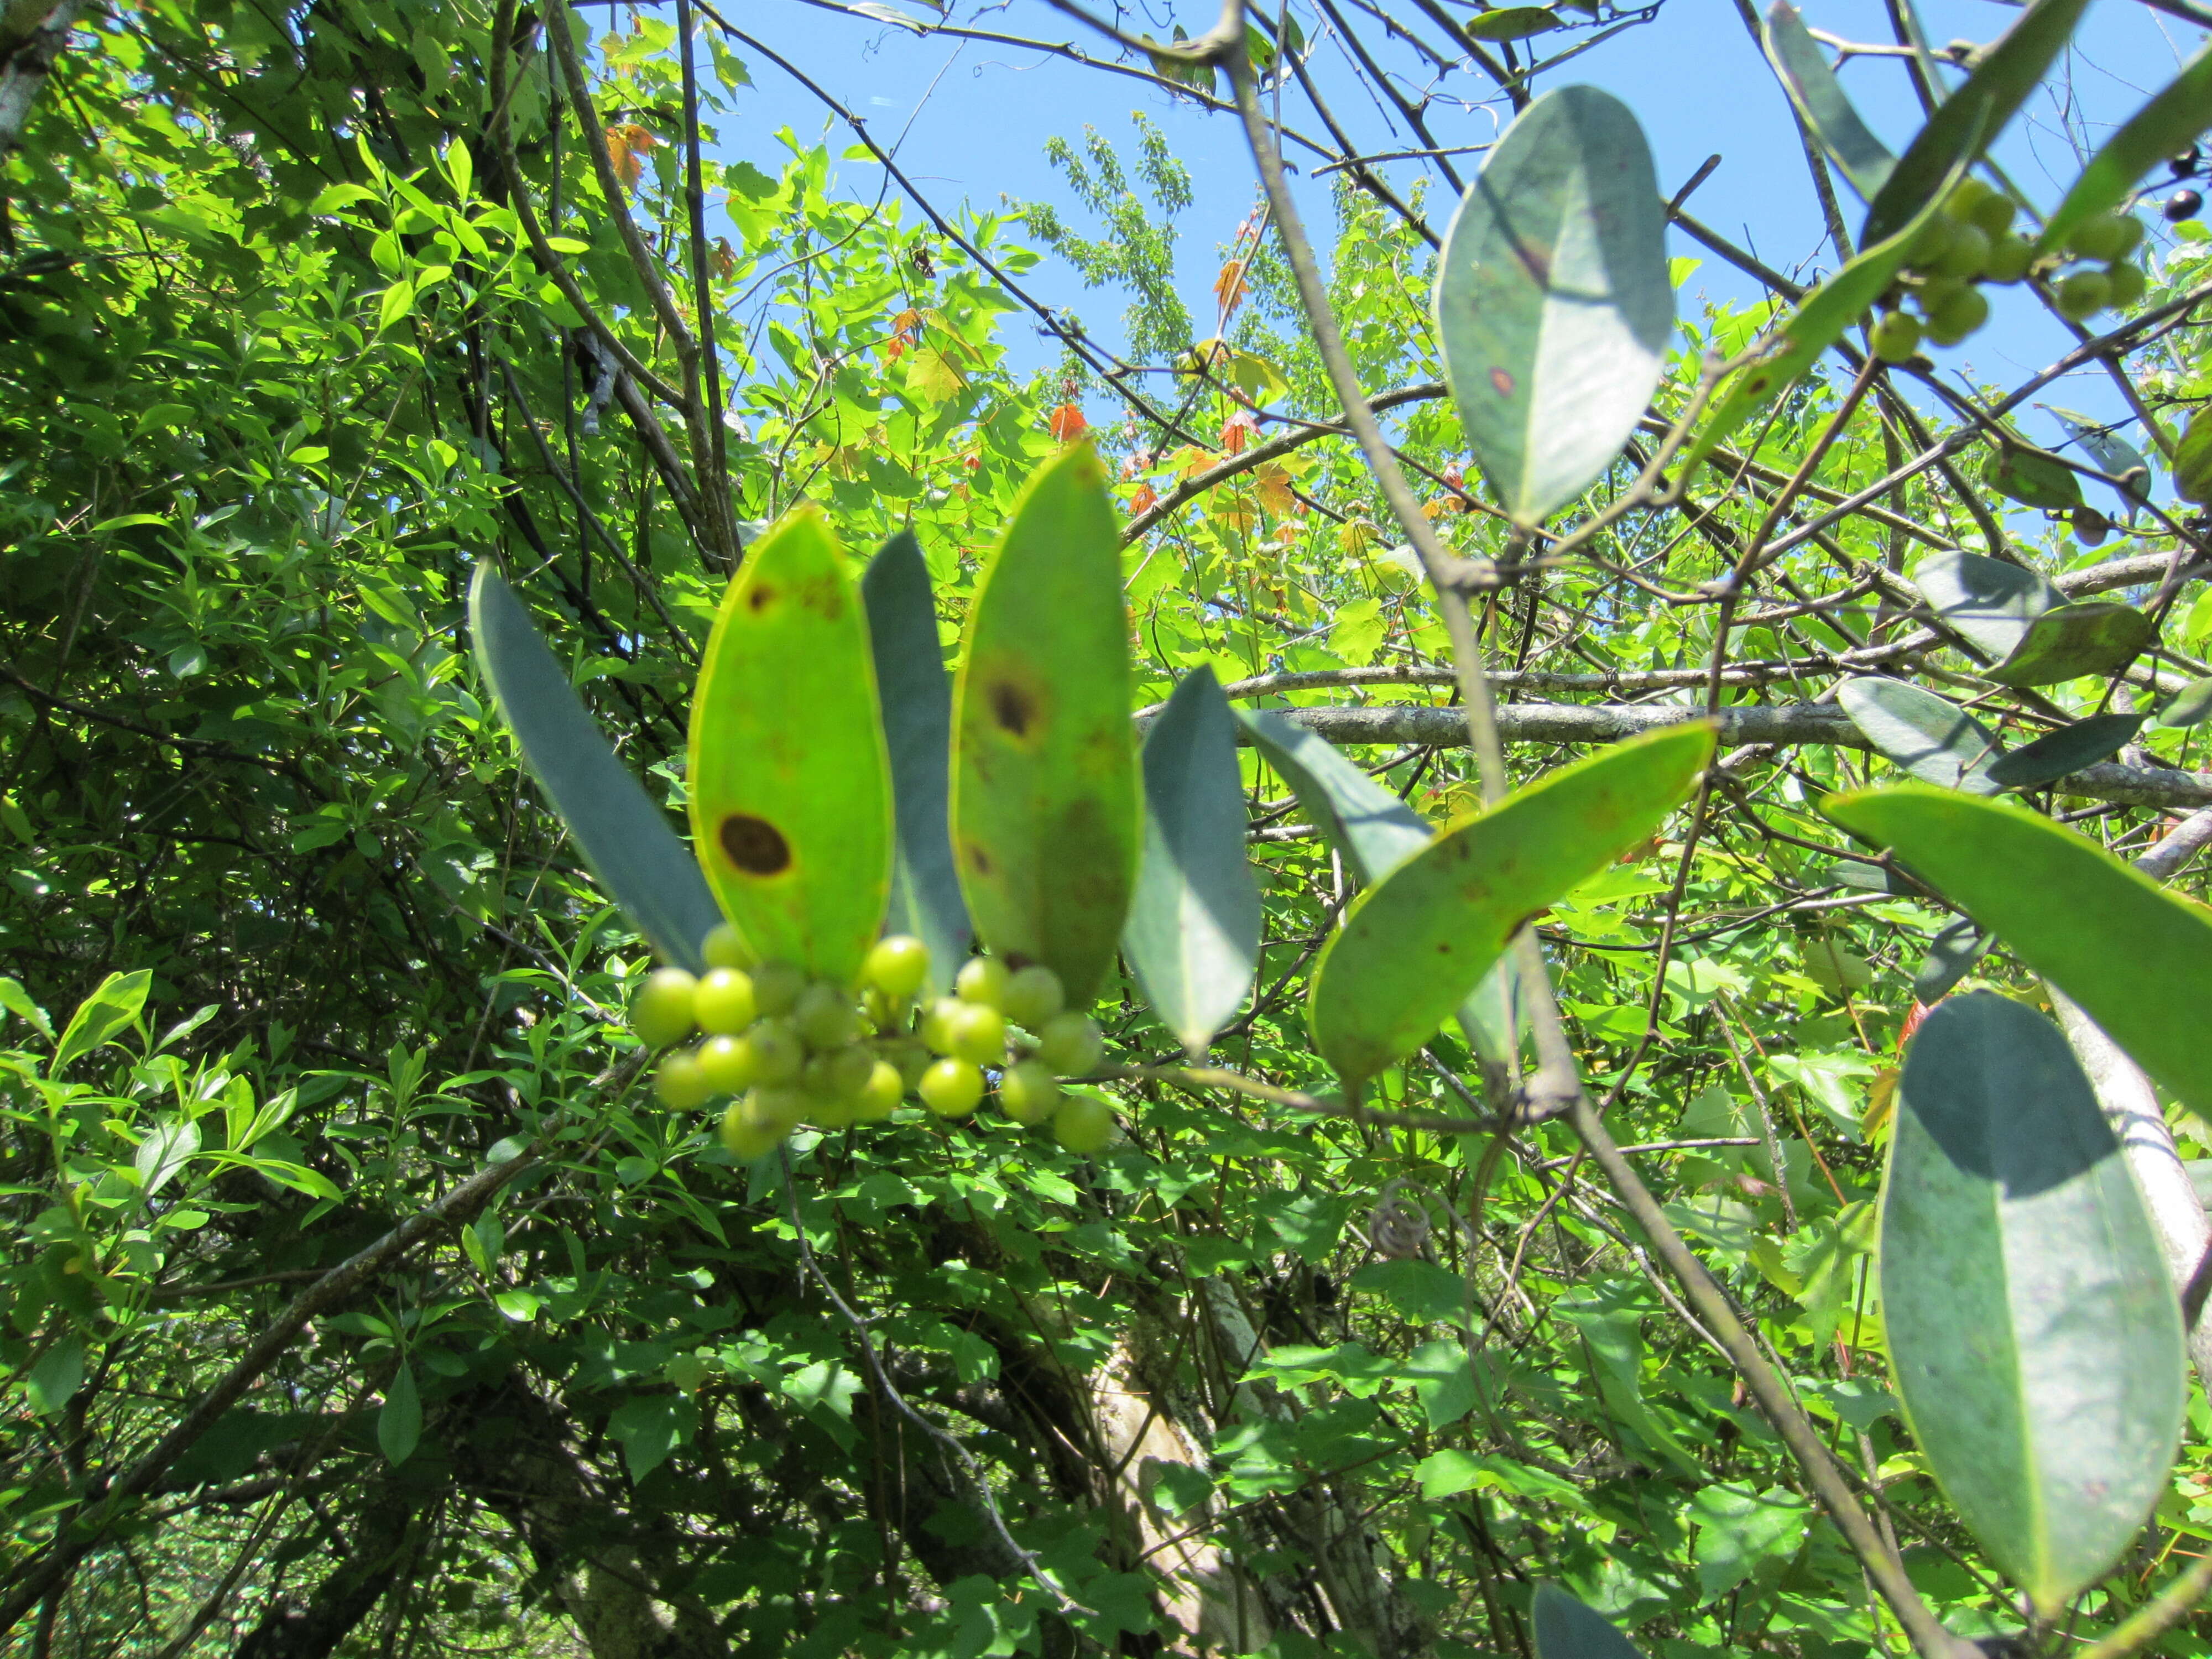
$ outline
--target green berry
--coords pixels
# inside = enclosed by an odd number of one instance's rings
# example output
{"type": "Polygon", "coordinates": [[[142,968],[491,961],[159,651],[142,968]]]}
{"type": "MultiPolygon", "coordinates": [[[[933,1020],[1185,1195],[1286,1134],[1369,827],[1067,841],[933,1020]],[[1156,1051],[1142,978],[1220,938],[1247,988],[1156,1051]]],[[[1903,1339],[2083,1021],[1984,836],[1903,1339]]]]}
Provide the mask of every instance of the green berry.
{"type": "Polygon", "coordinates": [[[660,1048],[684,1039],[694,1030],[696,979],[687,971],[674,968],[662,968],[648,975],[631,1009],[631,1029],[647,1048],[660,1048]]]}
{"type": "Polygon", "coordinates": [[[781,1136],[801,1121],[812,1103],[801,1088],[788,1085],[755,1086],[740,1102],[744,1121],[757,1128],[772,1129],[781,1136]]]}
{"type": "Polygon", "coordinates": [[[712,1034],[734,1036],[744,1031],[758,1017],[751,978],[738,969],[714,968],[700,981],[695,997],[694,1013],[700,1028],[712,1034]]]}
{"type": "Polygon", "coordinates": [[[997,1095],[1001,1109],[1012,1121],[1029,1127],[1042,1123],[1050,1118],[1060,1103],[1063,1091],[1050,1068],[1042,1062],[1031,1058],[1008,1067],[1001,1076],[997,1095]]]}
{"type": "Polygon", "coordinates": [[[1929,318],[1926,330],[1929,337],[1940,346],[1955,346],[1981,327],[1987,320],[1990,309],[1988,300],[1978,290],[1969,287],[1948,297],[1929,318]]]}
{"type": "Polygon", "coordinates": [[[664,1105],[674,1111],[693,1110],[704,1104],[715,1093],[698,1054],[690,1050],[678,1050],[665,1056],[658,1068],[654,1082],[655,1093],[664,1105]]]}
{"type": "Polygon", "coordinates": [[[922,941],[909,935],[890,935],[878,941],[870,952],[863,967],[864,981],[895,1002],[915,996],[927,979],[929,967],[929,952],[922,941]]]}
{"type": "Polygon", "coordinates": [[[799,969],[786,962],[763,963],[750,971],[757,1008],[762,1016],[778,1016],[792,1012],[806,988],[805,977],[799,969]]]}
{"type": "Polygon", "coordinates": [[[1990,252],[1984,263],[1982,272],[1983,280],[2002,284],[2016,283],[2024,278],[2033,259],[2033,246],[2023,237],[2005,234],[1993,236],[1990,252]]]}
{"type": "Polygon", "coordinates": [[[1978,210],[1990,199],[1999,198],[1999,193],[1990,185],[1980,179],[1970,175],[1962,179],[1945,199],[1942,211],[1958,222],[1976,222],[1978,210]]]}
{"type": "Polygon", "coordinates": [[[838,1048],[852,1041],[858,1031],[858,1014],[848,994],[834,984],[820,981],[804,990],[793,1014],[799,1032],[810,1048],[821,1052],[838,1048]]]}
{"type": "Polygon", "coordinates": [[[934,1115],[949,1119],[964,1117],[972,1113],[981,1100],[984,1087],[983,1075],[978,1066],[957,1057],[938,1060],[924,1073],[917,1089],[924,1105],[934,1115]]]}
{"type": "Polygon", "coordinates": [[[1980,273],[1992,247],[1990,237],[1974,224],[1956,224],[1943,252],[1929,266],[1938,274],[1969,280],[1980,273]]]}
{"type": "Polygon", "coordinates": [[[2002,193],[1991,189],[1966,217],[1994,242],[2009,232],[2017,211],[2015,203],[2002,193]]]}
{"type": "Polygon", "coordinates": [[[1054,1116],[1053,1125],[1054,1136],[1064,1148],[1082,1156],[1091,1156],[1103,1149],[1112,1137],[1115,1123],[1110,1109],[1103,1100],[1087,1094],[1072,1093],[1066,1096],[1054,1116]]]}
{"type": "Polygon", "coordinates": [[[734,927],[726,921],[716,925],[702,943],[702,951],[708,968],[744,969],[750,965],[751,956],[734,927]]]}
{"type": "Polygon", "coordinates": [[[1003,960],[988,957],[971,957],[959,970],[954,985],[957,995],[967,1002],[1000,1010],[1012,975],[1003,960]]]}
{"type": "Polygon", "coordinates": [[[809,1061],[806,1070],[807,1086],[815,1091],[841,1099],[854,1098],[867,1086],[878,1061],[873,1051],[863,1043],[854,1042],[809,1061]]]}
{"type": "Polygon", "coordinates": [[[758,1079],[758,1058],[754,1046],[748,1038],[722,1035],[711,1037],[697,1049],[698,1058],[714,1094],[738,1096],[758,1079]]]}
{"type": "Polygon", "coordinates": [[[1917,352],[1922,329],[1919,321],[1903,311],[1894,309],[1883,313],[1872,331],[1869,343],[1874,354],[1881,362],[1899,365],[1910,360],[1917,352]]]}
{"type": "Polygon", "coordinates": [[[1096,1023],[1085,1015],[1068,1011],[1053,1018],[1036,1033],[1038,1039],[1036,1057],[1060,1077],[1084,1075],[1095,1068],[1103,1050],[1103,1036],[1096,1023]]]}
{"type": "Polygon", "coordinates": [[[1928,219],[1908,248],[1905,263],[1910,269],[1925,270],[1933,268],[1947,252],[1959,228],[1956,222],[1940,213],[1928,219]]]}
{"type": "Polygon", "coordinates": [[[934,1000],[922,1017],[918,1033],[921,1042],[934,1054],[944,1054],[951,1053],[953,1022],[968,1006],[956,997],[941,997],[934,1000]]]}
{"type": "Polygon", "coordinates": [[[899,1040],[882,1045],[882,1058],[895,1069],[904,1088],[912,1089],[932,1061],[932,1051],[920,1041],[899,1040]]]}
{"type": "Polygon", "coordinates": [[[2081,270],[2068,275],[2055,284],[2054,292],[2057,309],[2069,321],[2081,322],[2105,308],[2111,301],[2112,286],[2109,276],[2101,270],[2081,270]]]}
{"type": "Polygon", "coordinates": [[[2142,301],[2147,290],[2147,277],[2139,266],[2122,261],[2108,266],[2105,274],[2111,284],[2110,306],[2115,308],[2130,307],[2142,301]]]}
{"type": "Polygon", "coordinates": [[[737,1161],[750,1164],[773,1151],[783,1139],[784,1130],[749,1121],[744,1103],[734,1103],[726,1109],[720,1122],[720,1138],[724,1147],[737,1161]]]}
{"type": "Polygon", "coordinates": [[[2103,263],[2118,260],[2129,255],[2142,238],[2142,225],[2130,214],[2108,210],[2084,220],[2069,233],[2066,239],[2067,250],[2075,258],[2103,263]]]}
{"type": "Polygon", "coordinates": [[[903,1097],[907,1085],[899,1070],[885,1060],[875,1060],[869,1079],[855,1097],[854,1112],[857,1121],[870,1122],[888,1120],[903,1097]]]}
{"type": "Polygon", "coordinates": [[[998,1009],[980,1004],[963,1003],[960,1012],[949,1021],[949,1054],[979,1066],[1000,1064],[1005,1060],[1006,1036],[1006,1018],[998,1009]]]}
{"type": "Polygon", "coordinates": [[[1056,972],[1041,964],[1032,964],[1017,970],[1009,979],[1000,1006],[1008,1020],[1032,1032],[1060,1012],[1065,1004],[1065,990],[1056,972]]]}
{"type": "Polygon", "coordinates": [[[755,1056],[756,1080],[765,1086],[791,1085],[799,1075],[806,1057],[805,1046],[794,1027],[785,1018],[759,1021],[744,1040],[752,1048],[755,1056]]]}

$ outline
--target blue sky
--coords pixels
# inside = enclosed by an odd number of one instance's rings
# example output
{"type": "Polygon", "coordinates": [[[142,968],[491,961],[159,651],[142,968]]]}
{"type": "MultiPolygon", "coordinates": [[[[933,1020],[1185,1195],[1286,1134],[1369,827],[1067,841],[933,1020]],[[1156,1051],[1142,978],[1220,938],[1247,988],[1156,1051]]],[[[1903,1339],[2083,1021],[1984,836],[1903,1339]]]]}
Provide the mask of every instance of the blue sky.
{"type": "MultiPolygon", "coordinates": [[[[745,25],[795,60],[866,119],[878,140],[898,139],[900,164],[939,201],[994,208],[1003,196],[1065,203],[1068,191],[1044,156],[1046,140],[1093,126],[1116,141],[1131,137],[1130,112],[1140,109],[1163,126],[1191,171],[1197,204],[1186,216],[1182,276],[1194,315],[1209,314],[1216,243],[1226,241],[1255,202],[1254,171],[1234,122],[1135,82],[1019,49],[927,36],[802,4],[750,9],[745,25]]],[[[1666,0],[1657,18],[1585,53],[1544,84],[1584,81],[1610,90],[1638,112],[1651,143],[1662,189],[1672,191],[1715,152],[1723,161],[1688,204],[1697,216],[1786,272],[1832,266],[1784,98],[1730,0],[1666,0]]],[[[2187,25],[2124,0],[2094,0],[2069,56],[2071,101],[2039,94],[1999,143],[1996,156],[2017,182],[2048,206],[2078,172],[2079,156],[2170,76],[2198,41],[2187,25]]],[[[2000,294],[1991,325],[1939,362],[1984,383],[2019,380],[2065,350],[2071,338],[2021,290],[2000,294]]],[[[810,137],[825,131],[820,104],[764,61],[724,135],[727,155],[762,155],[779,125],[810,137]]],[[[1871,125],[1899,149],[1917,128],[1920,112],[1898,59],[1858,58],[1844,66],[1843,82],[1871,125]]],[[[1355,85],[1340,51],[1324,45],[1314,65],[1339,118],[1370,151],[1417,143],[1355,85]]],[[[1112,48],[1036,0],[1011,0],[985,8],[955,0],[959,21],[1012,34],[1079,41],[1095,52],[1112,48]]],[[[1929,43],[1994,39],[2019,13],[1995,0],[1921,0],[1929,43]]],[[[1427,112],[1440,143],[1480,143],[1496,136],[1495,110],[1459,104],[1450,94],[1480,95],[1473,76],[1454,76],[1427,112]]],[[[1073,305],[1094,332],[1115,342],[1121,298],[1083,289],[1073,275],[1048,262],[1030,284],[1048,302],[1073,305]]],[[[1803,0],[1809,25],[1858,41],[1890,39],[1881,0],[1803,0]]],[[[1757,286],[1676,232],[1674,252],[1705,259],[1684,293],[1742,302],[1759,297],[1757,286]]],[[[1132,7],[1126,26],[1164,39],[1176,21],[1195,34],[1212,21],[1211,6],[1132,7]]],[[[2048,399],[2112,419],[2123,412],[2107,383],[2093,371],[2054,389],[2048,399]]],[[[883,181],[872,163],[841,163],[846,188],[872,198],[883,181]]],[[[1328,224],[1321,186],[1304,188],[1309,224],[1328,224]]],[[[1285,118],[1319,130],[1293,88],[1285,100],[1285,118]]],[[[1048,362],[1053,349],[1041,340],[1017,349],[1048,362]]],[[[932,15],[918,0],[892,0],[918,17],[932,15]]],[[[1319,21],[1300,3],[1309,38],[1321,33],[1319,21]]],[[[1394,171],[1408,182],[1419,164],[1399,163],[1394,171]]],[[[851,136],[831,126],[833,152],[851,136]]],[[[1411,67],[1403,52],[1385,65],[1411,67]]]]}

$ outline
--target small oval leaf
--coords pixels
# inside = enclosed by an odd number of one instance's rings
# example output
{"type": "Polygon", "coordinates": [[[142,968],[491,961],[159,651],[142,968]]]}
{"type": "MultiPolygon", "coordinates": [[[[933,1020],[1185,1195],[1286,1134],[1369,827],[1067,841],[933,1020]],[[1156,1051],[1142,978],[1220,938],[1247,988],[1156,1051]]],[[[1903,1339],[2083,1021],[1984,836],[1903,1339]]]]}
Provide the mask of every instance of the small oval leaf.
{"type": "Polygon", "coordinates": [[[2002,661],[1986,671],[1987,678],[2003,684],[2020,687],[2042,686],[2086,675],[2103,676],[2116,673],[2131,662],[2153,640],[2156,629],[2147,614],[2112,601],[2063,605],[2035,618],[2018,644],[2002,661]]]}
{"type": "Polygon", "coordinates": [[[2204,1063],[2202,1029],[2204,988],[2212,984],[2212,913],[2170,894],[2080,836],[2020,806],[1916,784],[1830,797],[1822,808],[1832,819],[1875,844],[1891,848],[1911,869],[2003,941],[2010,951],[2075,1000],[2152,1076],[2201,1114],[2212,1113],[2212,1069],[2204,1063]]]}
{"type": "Polygon", "coordinates": [[[1581,495],[1617,459],[1657,386],[1675,311],[1656,177],[1642,130],[1625,105],[1592,87],[1570,86],[1543,94],[1522,112],[1492,153],[1455,214],[1441,255],[1434,301],[1447,374],[1474,455],[1512,518],[1532,526],[1581,495]]]}
{"type": "Polygon", "coordinates": [[[1133,890],[1142,832],[1139,783],[1130,724],[1131,674],[1118,535],[1103,468],[1088,443],[1079,443],[1037,471],[979,584],[955,684],[952,825],[956,864],[977,932],[996,953],[1052,967],[1077,1006],[1094,997],[1113,963],[1133,890]]]}
{"type": "Polygon", "coordinates": [[[1489,41],[1509,41],[1526,39],[1562,27],[1558,16],[1547,8],[1529,6],[1509,6],[1480,13],[1461,27],[1468,38],[1489,41]]]}
{"type": "Polygon", "coordinates": [[[1686,795],[1712,753],[1714,728],[1702,721],[1667,727],[1607,749],[1540,779],[1480,816],[1441,835],[1357,899],[1317,961],[1309,1001],[1309,1024],[1324,1057],[1347,1082],[1364,1081],[1421,1046],[1495,963],[1520,927],[1612,860],[1654,833],[1686,795]]]}
{"type": "Polygon", "coordinates": [[[690,970],[701,969],[700,942],[723,919],[696,861],[636,779],[617,757],[515,595],[489,564],[478,567],[471,591],[471,626],[483,676],[528,764],[604,889],[663,958],[690,970]]]}
{"type": "Polygon", "coordinates": [[[1980,473],[1984,481],[2000,494],[2029,507],[2057,511],[2081,506],[2082,500],[2079,480],[2073,470],[2046,453],[2007,445],[1986,456],[1980,473]]]}
{"type": "Polygon", "coordinates": [[[787,961],[812,975],[850,983],[878,933],[888,901],[892,858],[891,786],[866,618],[851,574],[818,508],[799,507],[756,544],[726,592],[705,653],[691,713],[688,776],[695,843],[709,883],[734,927],[758,959],[787,961]]]}
{"type": "Polygon", "coordinates": [[[1137,887],[1122,939],[1129,964],[1152,1008],[1193,1055],[1200,1054],[1240,1006],[1256,974],[1261,928],[1261,902],[1246,854],[1247,811],[1236,750],[1234,717],[1210,666],[1201,665],[1180,684],[1146,736],[1142,761],[1146,826],[1137,887]]]}
{"type": "Polygon", "coordinates": [[[2137,500],[2147,500],[2150,468],[2139,451],[2113,431],[2110,423],[2100,423],[2075,411],[2052,405],[2041,404],[2102,471],[2116,478],[2134,481],[2125,493],[2137,500]]]}
{"type": "Polygon", "coordinates": [[[2114,714],[2088,717],[2057,728],[2001,757],[1988,768],[1989,779],[2008,789],[2026,789],[2052,782],[2111,757],[2134,737],[2146,716],[2137,714],[2114,714]]]}
{"type": "Polygon", "coordinates": [[[2007,998],[1980,991],[1942,1002],[1915,1033],[1903,1070],[1881,1218],[1881,1286],[1895,1389],[1934,1475],[1976,1537],[2048,1619],[2119,1559],[2160,1496],[2178,1446],[2185,1395],[2180,1316],[2162,1256],[2119,1146],[2062,1033],[2041,1015],[2007,998]]]}
{"type": "Polygon", "coordinates": [[[1838,690],[1837,700],[1868,741],[1887,758],[1923,782],[1977,793],[1994,793],[1999,787],[1989,775],[1990,764],[2001,751],[1995,738],[1962,710],[1936,695],[1902,681],[1867,678],[1848,681],[1838,690]]]}

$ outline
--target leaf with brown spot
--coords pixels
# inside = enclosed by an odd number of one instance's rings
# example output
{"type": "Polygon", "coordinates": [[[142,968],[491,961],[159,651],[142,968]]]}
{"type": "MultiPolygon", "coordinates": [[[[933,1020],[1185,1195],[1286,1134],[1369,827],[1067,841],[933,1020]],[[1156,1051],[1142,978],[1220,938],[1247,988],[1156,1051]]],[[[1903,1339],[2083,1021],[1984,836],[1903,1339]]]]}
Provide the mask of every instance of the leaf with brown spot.
{"type": "Polygon", "coordinates": [[[689,769],[695,848],[720,904],[758,957],[787,959],[812,974],[850,982],[881,927],[889,897],[892,862],[892,790],[867,621],[854,578],[818,509],[799,507],[756,544],[726,597],[706,651],[691,714],[689,769]]]}
{"type": "Polygon", "coordinates": [[[1077,1005],[1093,998],[1112,963],[1134,882],[1142,830],[1139,783],[1130,719],[1131,679],[1118,533],[1103,469],[1087,442],[1047,463],[1032,479],[979,584],[955,687],[952,819],[961,882],[977,933],[995,953],[1037,960],[1056,970],[1077,1005]]]}

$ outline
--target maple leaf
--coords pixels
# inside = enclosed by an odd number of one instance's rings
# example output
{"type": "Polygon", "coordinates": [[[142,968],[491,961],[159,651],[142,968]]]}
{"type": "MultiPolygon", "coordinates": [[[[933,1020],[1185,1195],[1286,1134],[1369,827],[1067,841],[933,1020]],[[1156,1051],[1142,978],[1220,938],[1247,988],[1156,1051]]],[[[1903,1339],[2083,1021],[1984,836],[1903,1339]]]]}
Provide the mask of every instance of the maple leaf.
{"type": "Polygon", "coordinates": [[[1080,406],[1071,402],[1060,405],[1053,410],[1048,419],[1048,428],[1054,441],[1062,444],[1073,443],[1088,430],[1088,422],[1080,406]]]}
{"type": "Polygon", "coordinates": [[[1219,315],[1225,324],[1249,295],[1249,283],[1247,280],[1248,261],[1243,258],[1232,258],[1221,268],[1212,288],[1219,307],[1219,315]]]}
{"type": "Polygon", "coordinates": [[[1132,516],[1140,515],[1149,511],[1158,504],[1160,497],[1149,482],[1141,483],[1127,504],[1132,516]]]}
{"type": "Polygon", "coordinates": [[[623,185],[634,187],[641,176],[645,155],[659,146],[659,139],[646,127],[632,123],[607,127],[605,132],[614,171],[623,185]]]}
{"type": "Polygon", "coordinates": [[[1256,418],[1249,410],[1239,409],[1231,414],[1221,427],[1219,447],[1230,454],[1241,453],[1258,431],[1256,418]]]}
{"type": "Polygon", "coordinates": [[[726,280],[733,274],[737,264],[735,252],[726,239],[717,237],[709,260],[709,268],[714,276],[720,280],[726,280]]]}
{"type": "Polygon", "coordinates": [[[1286,471],[1279,465],[1269,465],[1255,469],[1254,478],[1261,505],[1268,512],[1279,517],[1303,511],[1304,504],[1298,501],[1293,480],[1286,471]]]}

